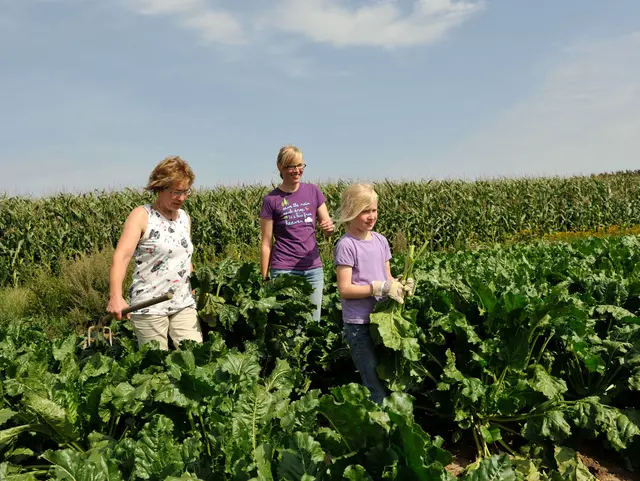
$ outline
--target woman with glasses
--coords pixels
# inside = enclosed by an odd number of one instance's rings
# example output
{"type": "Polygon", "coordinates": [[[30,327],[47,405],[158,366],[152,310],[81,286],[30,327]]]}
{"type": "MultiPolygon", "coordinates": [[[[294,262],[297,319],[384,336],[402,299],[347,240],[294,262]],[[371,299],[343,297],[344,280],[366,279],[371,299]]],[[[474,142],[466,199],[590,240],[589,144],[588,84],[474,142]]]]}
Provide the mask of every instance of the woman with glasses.
{"type": "Polygon", "coordinates": [[[122,310],[128,306],[123,296],[122,287],[128,265],[133,257],[135,265],[132,282],[129,291],[130,302],[134,305],[169,293],[173,294],[171,299],[127,315],[131,320],[139,346],[154,340],[158,342],[161,349],[168,349],[168,334],[177,348],[181,340],[190,339],[199,342],[203,340],[190,284],[191,264],[193,249],[190,233],[191,229],[191,219],[182,207],[191,190],[195,176],[189,165],[179,157],[167,157],[157,165],[150,175],[146,190],[156,193],[156,198],[152,203],[136,207],[129,215],[125,222],[123,231],[114,254],[110,272],[110,298],[106,310],[118,320],[122,320],[122,310]]]}
{"type": "Polygon", "coordinates": [[[281,148],[277,157],[277,165],[282,181],[280,185],[264,197],[260,214],[261,228],[261,273],[264,280],[283,274],[290,274],[303,276],[309,281],[313,288],[311,299],[315,306],[313,317],[316,321],[320,319],[324,281],[324,274],[316,237],[316,222],[325,235],[330,235],[335,228],[328,212],[323,193],[316,185],[300,182],[306,165],[301,152],[296,146],[288,145],[281,148]]]}

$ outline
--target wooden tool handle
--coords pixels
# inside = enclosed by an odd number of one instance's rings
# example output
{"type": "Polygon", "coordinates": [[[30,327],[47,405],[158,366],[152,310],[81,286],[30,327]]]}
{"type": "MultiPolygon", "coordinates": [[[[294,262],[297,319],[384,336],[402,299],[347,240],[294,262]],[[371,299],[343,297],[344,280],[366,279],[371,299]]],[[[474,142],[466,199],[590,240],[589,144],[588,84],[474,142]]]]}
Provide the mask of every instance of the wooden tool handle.
{"type": "Polygon", "coordinates": [[[122,314],[123,316],[127,314],[141,309],[147,307],[169,300],[173,297],[173,293],[170,292],[162,296],[145,301],[139,303],[128,307],[122,310],[122,314]]]}
{"type": "MultiPolygon", "coordinates": [[[[163,302],[169,300],[173,297],[173,293],[169,292],[167,294],[145,301],[132,305],[122,310],[122,315],[123,317],[132,312],[163,302]]],[[[101,319],[99,325],[101,326],[107,323],[112,316],[110,313],[101,319]]]]}

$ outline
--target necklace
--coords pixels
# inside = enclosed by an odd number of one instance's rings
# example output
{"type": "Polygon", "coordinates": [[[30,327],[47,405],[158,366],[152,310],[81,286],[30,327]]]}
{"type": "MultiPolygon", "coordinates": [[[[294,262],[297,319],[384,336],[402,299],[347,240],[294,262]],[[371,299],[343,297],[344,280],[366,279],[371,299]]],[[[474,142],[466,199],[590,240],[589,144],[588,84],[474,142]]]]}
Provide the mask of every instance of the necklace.
{"type": "Polygon", "coordinates": [[[159,212],[167,219],[172,222],[176,220],[177,216],[176,218],[174,218],[175,212],[169,214],[159,207],[155,201],[152,205],[153,208],[159,212]]]}

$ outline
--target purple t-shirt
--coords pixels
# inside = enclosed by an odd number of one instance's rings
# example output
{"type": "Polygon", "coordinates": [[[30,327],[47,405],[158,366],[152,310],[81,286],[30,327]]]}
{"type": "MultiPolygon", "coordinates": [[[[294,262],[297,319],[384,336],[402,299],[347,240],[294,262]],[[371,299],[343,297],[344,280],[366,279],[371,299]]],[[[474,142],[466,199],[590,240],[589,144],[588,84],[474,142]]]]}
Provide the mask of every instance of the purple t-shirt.
{"type": "MultiPolygon", "coordinates": [[[[352,284],[357,285],[368,285],[375,280],[387,280],[386,261],[391,260],[391,253],[387,239],[379,233],[371,232],[372,236],[371,240],[360,240],[348,234],[343,235],[336,245],[334,252],[334,262],[336,266],[342,265],[352,267],[352,284]]],[[[362,299],[341,299],[344,322],[354,324],[366,324],[370,322],[370,315],[377,303],[387,298],[370,296],[362,299]]]]}
{"type": "Polygon", "coordinates": [[[283,192],[278,187],[266,195],[263,201],[260,217],[273,220],[273,233],[275,241],[272,252],[271,269],[306,270],[322,267],[322,263],[316,239],[316,216],[317,210],[325,201],[325,196],[315,184],[300,183],[298,189],[292,193],[283,192]]]}

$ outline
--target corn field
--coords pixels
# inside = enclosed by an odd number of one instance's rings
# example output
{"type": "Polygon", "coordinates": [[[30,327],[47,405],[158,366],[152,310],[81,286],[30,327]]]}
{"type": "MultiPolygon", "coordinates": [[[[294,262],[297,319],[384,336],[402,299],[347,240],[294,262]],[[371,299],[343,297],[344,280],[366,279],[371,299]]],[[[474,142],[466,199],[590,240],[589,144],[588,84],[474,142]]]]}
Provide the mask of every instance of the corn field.
{"type": "MultiPolygon", "coordinates": [[[[408,242],[418,244],[428,242],[432,249],[449,248],[484,242],[503,242],[525,231],[539,237],[554,232],[577,231],[593,231],[611,226],[618,228],[635,225],[640,217],[640,199],[637,194],[640,183],[638,172],[623,172],[589,177],[513,179],[469,182],[460,181],[384,182],[375,185],[379,196],[379,218],[376,230],[387,237],[395,250],[401,250],[408,242]]],[[[136,206],[153,200],[151,194],[131,189],[115,192],[97,191],[80,195],[60,194],[46,198],[0,197],[0,285],[18,285],[36,266],[47,265],[56,273],[62,260],[116,245],[126,216],[136,206]]],[[[203,250],[221,255],[230,251],[257,254],[260,233],[258,215],[263,197],[271,186],[254,185],[234,188],[196,189],[184,205],[192,218],[196,259],[203,250]]],[[[330,214],[337,217],[340,195],[347,182],[319,186],[326,195],[330,214]]],[[[337,239],[344,229],[340,227],[332,240],[337,239]]]]}

